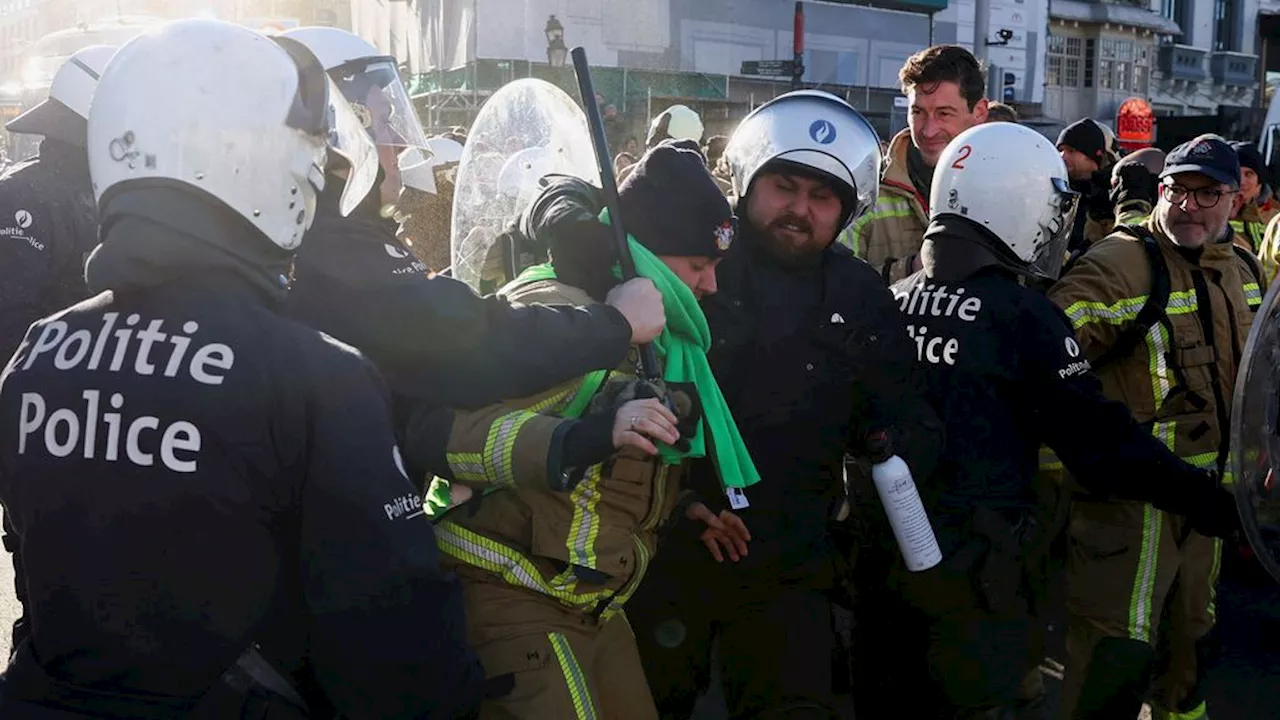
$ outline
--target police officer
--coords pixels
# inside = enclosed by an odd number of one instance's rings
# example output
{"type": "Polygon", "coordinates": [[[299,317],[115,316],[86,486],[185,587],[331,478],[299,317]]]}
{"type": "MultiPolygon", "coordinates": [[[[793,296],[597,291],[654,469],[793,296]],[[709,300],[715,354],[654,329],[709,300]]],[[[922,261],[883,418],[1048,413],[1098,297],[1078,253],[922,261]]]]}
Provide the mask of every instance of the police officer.
{"type": "Polygon", "coordinates": [[[451,717],[477,702],[483,671],[465,644],[460,589],[439,567],[434,535],[401,468],[384,392],[375,371],[359,354],[278,315],[292,252],[306,231],[325,168],[329,132],[357,122],[305,47],[215,20],[184,20],[145,34],[121,49],[103,74],[88,125],[91,174],[102,218],[103,242],[87,262],[86,279],[95,297],[33,324],[0,382],[0,497],[21,538],[32,631],[4,676],[0,716],[30,718],[307,717],[303,703],[316,696],[349,718],[451,717]]]}
{"type": "Polygon", "coordinates": [[[846,717],[848,701],[840,691],[849,681],[832,673],[839,640],[832,627],[832,600],[841,584],[842,556],[827,524],[841,504],[844,454],[860,455],[870,430],[889,429],[899,453],[921,472],[927,472],[941,429],[912,382],[912,350],[893,299],[877,272],[834,241],[838,234],[876,200],[880,156],[878,139],[867,121],[845,102],[827,93],[798,90],[761,106],[737,128],[726,150],[738,203],[740,235],[717,271],[719,292],[703,301],[715,344],[710,356],[713,369],[764,481],[741,496],[726,497],[694,467],[690,483],[719,504],[711,510],[735,509],[752,534],[747,554],[716,563],[699,549],[703,529],[693,522],[676,526],[629,610],[653,693],[663,717],[687,717],[711,675],[711,644],[719,638],[719,667],[730,717],[846,717]]]}
{"type": "MultiPolygon", "coordinates": [[[[0,356],[8,358],[33,321],[87,297],[82,268],[85,258],[98,242],[96,210],[90,186],[85,136],[88,108],[100,73],[116,49],[109,46],[89,46],[73,54],[55,73],[48,98],[5,125],[9,132],[44,136],[38,157],[11,167],[0,179],[0,269],[0,356]]],[[[16,557],[18,539],[6,516],[4,520],[4,546],[16,557]]],[[[13,628],[13,647],[17,646],[25,631],[23,618],[17,619],[13,628]]],[[[15,597],[23,603],[25,588],[17,581],[15,597]]],[[[15,567],[16,577],[21,575],[21,567],[15,567]]]]}
{"type": "Polygon", "coordinates": [[[893,286],[917,352],[917,362],[928,374],[931,400],[945,421],[949,440],[936,472],[917,477],[945,559],[938,567],[915,574],[898,567],[891,580],[907,603],[897,628],[903,655],[897,668],[912,684],[907,698],[922,704],[903,712],[892,697],[894,712],[921,718],[1003,718],[1015,708],[1032,633],[1022,555],[1034,511],[1029,490],[1040,443],[1051,446],[1075,477],[1094,491],[1152,501],[1156,506],[1188,514],[1194,526],[1211,535],[1229,532],[1238,521],[1230,494],[1218,487],[1213,475],[1183,463],[1135,423],[1124,405],[1107,401],[1065,318],[1047,298],[1021,281],[1056,276],[1071,229],[1077,196],[1069,190],[1066,166],[1045,137],[1023,126],[1002,123],[978,126],[956,137],[941,155],[931,194],[932,215],[922,251],[924,270],[893,286]],[[927,688],[919,688],[919,678],[930,678],[927,688]]]}
{"type": "Polygon", "coordinates": [[[428,145],[392,60],[362,38],[338,28],[306,27],[282,33],[310,48],[358,111],[379,149],[381,183],[349,217],[338,212],[337,183],[320,196],[318,216],[298,257],[288,314],[361,349],[380,367],[396,395],[433,405],[477,407],[504,399],[531,394],[592,370],[615,367],[625,356],[630,343],[650,341],[663,328],[662,301],[650,281],[640,280],[620,287],[607,303],[580,309],[569,305],[517,307],[497,296],[481,298],[455,279],[428,275],[427,269],[396,236],[397,226],[385,210],[399,199],[402,177],[413,179],[421,168],[410,164],[428,145]]]}
{"type": "Polygon", "coordinates": [[[0,354],[11,355],[32,321],[84,298],[83,261],[98,241],[94,202],[90,186],[85,143],[86,118],[98,77],[116,48],[101,45],[83,48],[66,60],[52,79],[49,98],[5,124],[7,132],[43,136],[38,157],[14,165],[0,179],[0,237],[0,265],[5,271],[0,283],[0,354]]]}

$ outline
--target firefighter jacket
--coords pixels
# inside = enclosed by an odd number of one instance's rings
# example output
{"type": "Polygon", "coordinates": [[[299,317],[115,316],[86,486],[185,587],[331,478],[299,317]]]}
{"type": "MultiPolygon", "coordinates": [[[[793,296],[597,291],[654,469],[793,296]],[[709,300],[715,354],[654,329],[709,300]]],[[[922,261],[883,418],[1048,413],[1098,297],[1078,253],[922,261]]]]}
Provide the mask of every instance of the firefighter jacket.
{"type": "MultiPolygon", "coordinates": [[[[1137,421],[1149,427],[1153,435],[1191,465],[1225,472],[1233,386],[1254,313],[1261,301],[1263,289],[1257,279],[1257,269],[1227,242],[1207,244],[1197,258],[1176,246],[1152,219],[1143,225],[1153,234],[1169,274],[1169,299],[1160,318],[1131,352],[1098,370],[1107,397],[1125,402],[1137,421]]],[[[1087,251],[1049,292],[1071,321],[1086,357],[1093,363],[1118,341],[1124,329],[1135,322],[1153,287],[1153,271],[1141,241],[1119,231],[1087,251]]]]}
{"type": "MultiPolygon", "coordinates": [[[[440,547],[464,578],[506,582],[539,593],[564,605],[606,619],[619,612],[639,584],[657,547],[659,526],[675,509],[682,465],[669,465],[628,448],[616,453],[608,461],[585,468],[578,483],[561,482],[556,456],[564,425],[575,421],[561,416],[569,406],[596,394],[607,383],[633,381],[636,353],[634,346],[631,355],[616,371],[594,373],[536,395],[456,415],[446,456],[454,479],[475,489],[477,498],[445,515],[436,526],[440,547]]],[[[595,302],[586,292],[553,280],[538,280],[503,291],[512,302],[589,305],[595,302]]]]}
{"type": "Polygon", "coordinates": [[[1267,224],[1261,244],[1258,251],[1258,257],[1262,266],[1264,276],[1268,283],[1274,280],[1280,267],[1280,220],[1276,219],[1278,215],[1267,224]]]}
{"type": "Polygon", "coordinates": [[[1236,244],[1253,253],[1257,254],[1262,246],[1267,223],[1259,206],[1254,203],[1247,203],[1234,220],[1229,221],[1234,234],[1236,244]]]}
{"type": "Polygon", "coordinates": [[[893,138],[887,152],[878,196],[875,204],[840,235],[839,240],[876,269],[888,284],[905,278],[913,272],[913,263],[922,246],[924,232],[929,220],[928,199],[916,189],[909,176],[907,154],[911,140],[909,131],[904,129],[893,138]]]}

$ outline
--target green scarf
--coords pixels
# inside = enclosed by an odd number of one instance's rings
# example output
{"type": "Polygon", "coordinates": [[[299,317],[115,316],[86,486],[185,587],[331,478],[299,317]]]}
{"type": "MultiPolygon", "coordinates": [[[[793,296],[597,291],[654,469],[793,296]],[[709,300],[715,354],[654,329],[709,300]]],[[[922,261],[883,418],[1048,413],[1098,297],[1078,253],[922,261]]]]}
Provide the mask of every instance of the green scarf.
{"type": "MultiPolygon", "coordinates": [[[[715,464],[723,487],[744,488],[755,484],[760,478],[707,360],[707,353],[711,346],[711,334],[704,314],[691,290],[655,255],[629,235],[628,240],[638,275],[653,281],[663,298],[667,321],[666,328],[653,343],[656,353],[663,361],[663,380],[675,383],[692,383],[697,389],[703,410],[703,418],[685,453],[665,444],[659,444],[660,456],[666,464],[677,464],[686,457],[705,457],[707,453],[706,431],[710,431],[715,464]]],[[[551,263],[527,268],[512,285],[556,278],[555,269],[551,263]]],[[[603,380],[604,373],[592,373],[587,379],[584,390],[575,399],[588,400],[603,380]]],[[[574,402],[560,415],[577,418],[585,408],[587,402],[574,402]]],[[[601,223],[609,224],[607,208],[600,215],[601,223]]],[[[614,272],[620,278],[620,270],[615,265],[614,272]]]]}

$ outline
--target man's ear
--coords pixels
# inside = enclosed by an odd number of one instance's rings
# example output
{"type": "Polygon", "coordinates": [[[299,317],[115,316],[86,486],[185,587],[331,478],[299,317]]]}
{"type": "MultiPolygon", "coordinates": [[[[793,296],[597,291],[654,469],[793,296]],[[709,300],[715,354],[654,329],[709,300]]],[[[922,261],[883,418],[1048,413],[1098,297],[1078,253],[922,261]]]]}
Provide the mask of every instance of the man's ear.
{"type": "Polygon", "coordinates": [[[975,105],[973,109],[973,113],[976,119],[979,124],[987,122],[989,110],[989,101],[986,97],[980,99],[975,105]]]}

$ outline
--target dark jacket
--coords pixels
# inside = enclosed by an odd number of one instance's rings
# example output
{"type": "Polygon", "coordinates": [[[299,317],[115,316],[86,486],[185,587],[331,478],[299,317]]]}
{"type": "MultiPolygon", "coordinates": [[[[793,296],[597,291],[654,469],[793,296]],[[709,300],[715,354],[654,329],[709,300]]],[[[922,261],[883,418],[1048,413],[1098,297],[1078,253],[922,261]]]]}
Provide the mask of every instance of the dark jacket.
{"type": "MultiPolygon", "coordinates": [[[[747,492],[750,507],[739,511],[753,535],[749,555],[727,570],[740,584],[830,583],[834,548],[827,525],[842,498],[843,456],[863,456],[867,434],[876,430],[888,430],[895,449],[921,477],[930,473],[943,440],[936,414],[923,401],[923,388],[913,370],[911,344],[894,301],[877,272],[842,246],[832,244],[811,267],[784,269],[760,246],[751,227],[746,225],[717,272],[719,291],[703,303],[715,343],[709,360],[763,480],[747,492]]],[[[692,485],[704,488],[714,483],[705,479],[692,485]]]]}
{"type": "Polygon", "coordinates": [[[632,329],[619,311],[610,306],[514,305],[497,296],[480,297],[461,281],[433,275],[396,239],[396,226],[365,205],[347,218],[336,213],[336,200],[322,196],[319,212],[298,253],[288,305],[289,316],[357,347],[378,365],[396,396],[436,406],[477,408],[507,399],[530,395],[593,370],[615,367],[627,355],[632,329]]]}
{"type": "MultiPolygon", "coordinates": [[[[708,359],[763,481],[746,491],[750,507],[740,511],[752,534],[749,556],[724,570],[732,576],[725,582],[756,586],[798,582],[826,586],[833,582],[834,550],[826,525],[842,496],[842,460],[845,454],[861,455],[869,431],[888,430],[899,453],[922,475],[930,471],[942,440],[940,424],[922,399],[923,388],[914,375],[911,346],[893,299],[876,271],[834,242],[810,267],[785,270],[760,247],[745,223],[717,270],[718,291],[702,302],[714,342],[708,359]]],[[[611,250],[591,258],[600,244],[595,233],[600,194],[580,181],[553,178],[522,220],[522,234],[553,255],[572,251],[572,257],[556,259],[562,276],[573,274],[575,286],[590,287],[591,267],[614,261],[611,250]]],[[[694,463],[688,485],[714,510],[728,506],[710,462],[694,463]]],[[[676,562],[695,575],[714,564],[699,543],[660,552],[657,563],[676,562]]],[[[671,542],[687,545],[681,532],[671,542]]]]}
{"type": "Polygon", "coordinates": [[[1096,491],[1134,499],[1146,499],[1166,509],[1216,503],[1211,476],[1180,461],[1134,421],[1125,405],[1107,400],[1062,311],[1040,291],[1025,286],[1000,262],[977,262],[990,238],[963,220],[947,218],[930,225],[924,247],[925,269],[892,287],[918,349],[917,362],[927,378],[930,400],[946,424],[949,442],[933,475],[917,479],[945,553],[953,549],[976,506],[985,506],[1013,520],[1029,511],[1035,501],[1031,485],[1042,443],[1053,449],[1072,473],[1096,491]]]}
{"type": "Polygon", "coordinates": [[[91,187],[84,148],[46,139],[37,158],[10,167],[0,178],[0,348],[0,356],[8,358],[32,322],[87,297],[83,274],[84,260],[98,243],[96,207],[91,187]]]}
{"type": "Polygon", "coordinates": [[[352,349],[274,313],[284,295],[277,270],[245,262],[228,248],[254,246],[260,255],[281,254],[244,223],[175,191],[157,190],[143,203],[185,220],[165,225],[133,215],[104,219],[104,243],[88,263],[89,286],[101,294],[33,325],[0,386],[0,497],[20,537],[32,630],[28,646],[7,674],[0,716],[22,717],[12,704],[55,705],[98,718],[169,718],[187,713],[251,643],[281,672],[316,688],[347,718],[449,717],[475,706],[484,674],[465,641],[462,599],[456,580],[440,570],[434,535],[400,463],[383,385],[373,366],[352,349]]]}

